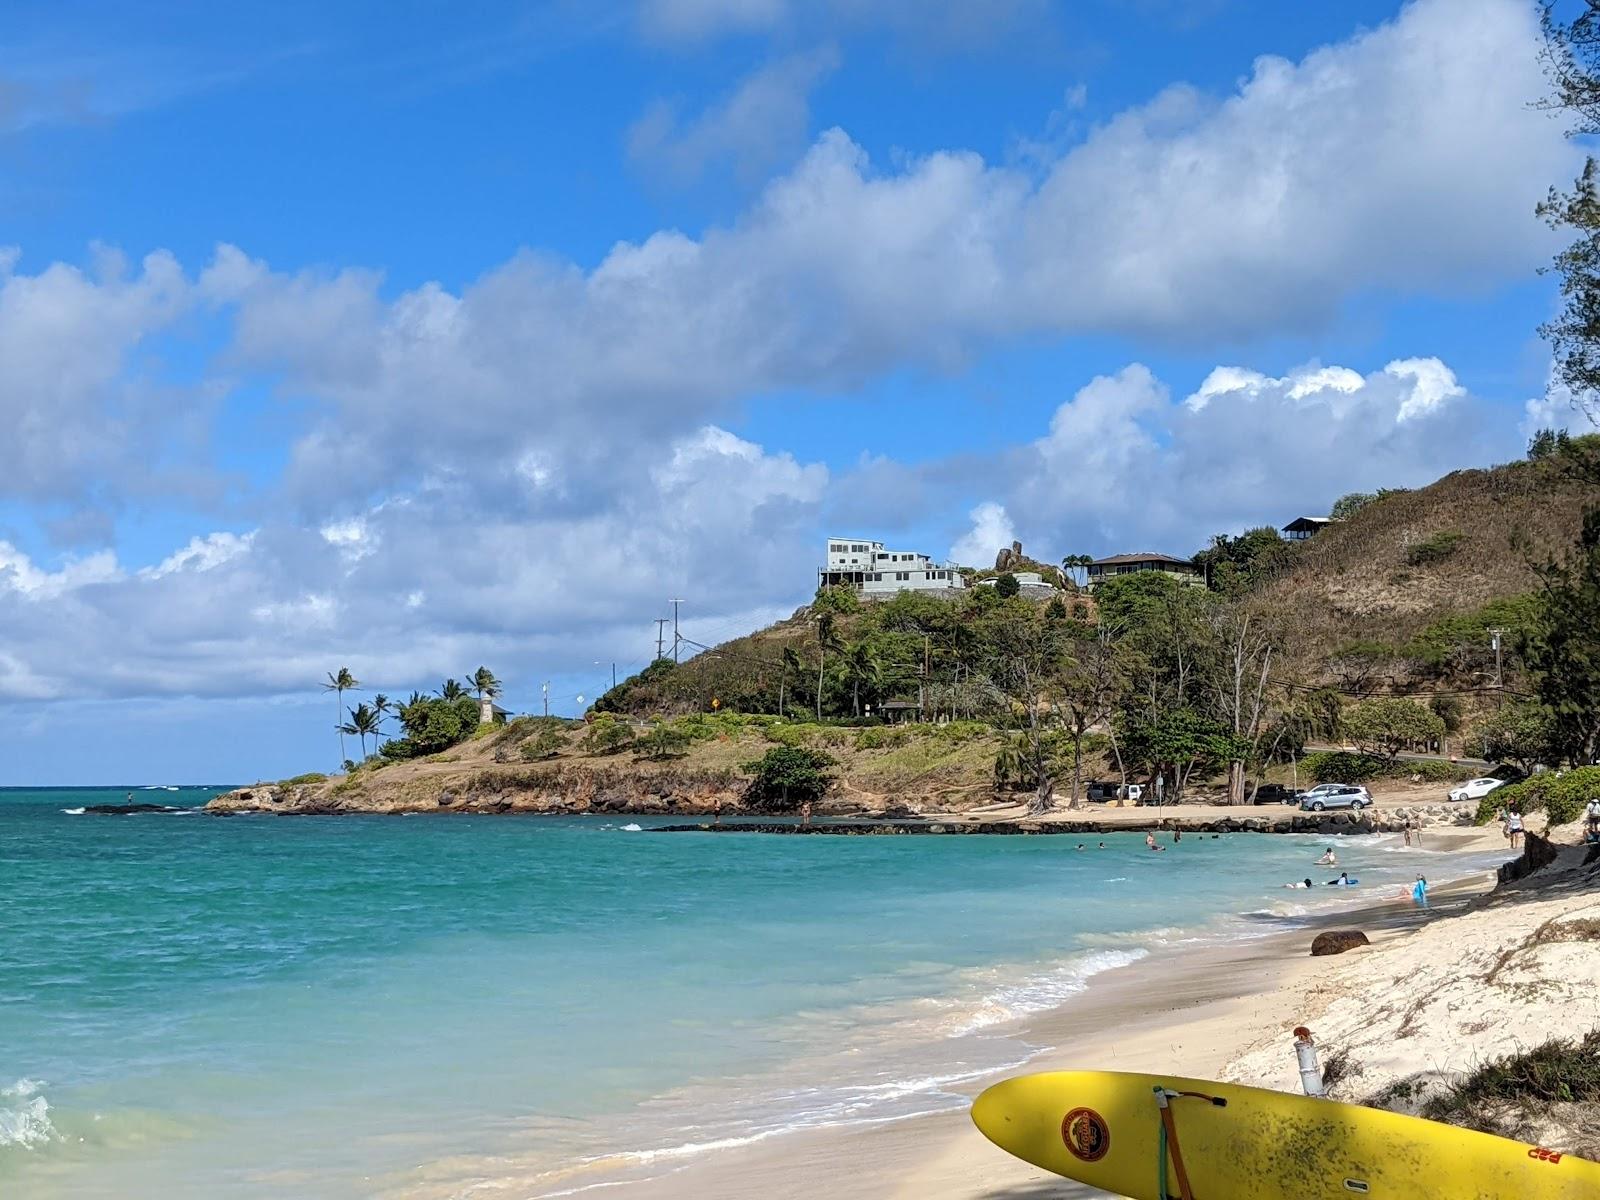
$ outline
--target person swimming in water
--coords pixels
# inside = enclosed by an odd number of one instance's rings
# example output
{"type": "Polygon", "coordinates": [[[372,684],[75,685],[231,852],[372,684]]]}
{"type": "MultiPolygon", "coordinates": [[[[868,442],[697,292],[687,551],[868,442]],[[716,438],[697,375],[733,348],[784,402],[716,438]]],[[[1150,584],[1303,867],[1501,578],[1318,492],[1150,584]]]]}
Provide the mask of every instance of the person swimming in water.
{"type": "Polygon", "coordinates": [[[1340,876],[1336,879],[1327,881],[1327,886],[1334,886],[1345,887],[1356,886],[1358,881],[1354,880],[1349,877],[1347,872],[1341,872],[1340,876]]]}
{"type": "Polygon", "coordinates": [[[1287,883],[1281,886],[1286,889],[1309,889],[1314,886],[1311,879],[1307,878],[1301,881],[1287,883]]]}
{"type": "Polygon", "coordinates": [[[1323,855],[1317,860],[1315,865],[1337,865],[1337,859],[1334,848],[1330,846],[1325,851],[1323,855]]]}

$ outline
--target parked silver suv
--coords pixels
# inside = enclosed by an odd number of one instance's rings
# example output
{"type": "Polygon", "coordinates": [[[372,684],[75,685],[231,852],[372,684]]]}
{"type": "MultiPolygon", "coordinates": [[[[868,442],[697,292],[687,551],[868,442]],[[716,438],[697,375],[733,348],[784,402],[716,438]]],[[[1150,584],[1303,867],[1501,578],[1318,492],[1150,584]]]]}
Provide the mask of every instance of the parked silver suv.
{"type": "Polygon", "coordinates": [[[1363,809],[1373,804],[1372,798],[1366,788],[1358,785],[1330,784],[1320,784],[1301,795],[1299,808],[1304,811],[1319,811],[1344,808],[1363,809]]]}

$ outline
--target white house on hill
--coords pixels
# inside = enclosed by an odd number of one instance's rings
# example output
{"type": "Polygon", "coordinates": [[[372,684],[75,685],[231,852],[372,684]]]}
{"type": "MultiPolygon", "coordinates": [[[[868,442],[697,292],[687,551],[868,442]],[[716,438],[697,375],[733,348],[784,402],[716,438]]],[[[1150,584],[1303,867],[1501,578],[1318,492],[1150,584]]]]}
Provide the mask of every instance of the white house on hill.
{"type": "Polygon", "coordinates": [[[936,563],[927,556],[918,552],[885,550],[884,543],[855,538],[829,538],[826,565],[819,569],[819,585],[824,586],[840,585],[854,587],[865,595],[888,595],[904,590],[942,591],[963,589],[967,584],[954,563],[936,563]]]}

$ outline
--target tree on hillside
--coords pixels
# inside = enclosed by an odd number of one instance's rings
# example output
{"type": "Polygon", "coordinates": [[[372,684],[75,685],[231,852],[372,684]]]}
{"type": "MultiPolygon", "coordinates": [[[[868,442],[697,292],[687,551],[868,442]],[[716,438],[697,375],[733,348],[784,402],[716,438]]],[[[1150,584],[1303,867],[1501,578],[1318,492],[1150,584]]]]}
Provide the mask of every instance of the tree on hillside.
{"type": "Polygon", "coordinates": [[[1119,714],[1122,751],[1128,761],[1145,767],[1151,775],[1171,779],[1172,787],[1165,797],[1166,802],[1177,803],[1192,778],[1201,777],[1246,754],[1247,745],[1214,719],[1187,707],[1158,709],[1153,712],[1136,707],[1119,714]]]}
{"type": "Polygon", "coordinates": [[[372,706],[375,717],[378,734],[374,737],[381,735],[382,724],[385,720],[394,710],[394,704],[385,694],[379,693],[374,696],[372,706]]]}
{"type": "Polygon", "coordinates": [[[1087,586],[1087,570],[1094,562],[1093,556],[1084,554],[1065,555],[1061,564],[1065,576],[1070,579],[1079,587],[1087,586]],[[1083,574],[1081,580],[1079,574],[1080,570],[1083,574]]]}
{"type": "Polygon", "coordinates": [[[1553,726],[1553,751],[1578,766],[1593,763],[1600,754],[1600,506],[1586,511],[1577,544],[1564,560],[1549,560],[1538,567],[1540,607],[1532,628],[1520,641],[1519,648],[1540,703],[1549,711],[1553,726]]]}
{"type": "Polygon", "coordinates": [[[818,722],[822,720],[824,685],[827,655],[829,651],[838,649],[839,643],[836,630],[838,617],[855,609],[859,605],[854,591],[840,587],[827,587],[818,589],[812,604],[813,617],[817,624],[819,656],[816,701],[816,715],[818,722]]]}
{"type": "Polygon", "coordinates": [[[1269,717],[1267,698],[1270,671],[1276,649],[1276,637],[1265,621],[1248,612],[1236,609],[1224,609],[1213,615],[1213,630],[1216,658],[1211,674],[1217,714],[1232,734],[1237,753],[1230,761],[1228,803],[1244,803],[1246,760],[1257,757],[1269,717]]]}
{"type": "Polygon", "coordinates": [[[1249,530],[1235,537],[1215,535],[1209,546],[1195,555],[1194,562],[1204,571],[1209,589],[1227,596],[1238,596],[1258,588],[1285,571],[1295,559],[1297,545],[1283,539],[1277,530],[1268,525],[1249,530]]]}
{"type": "Polygon", "coordinates": [[[439,698],[448,701],[455,701],[467,695],[467,691],[460,682],[453,678],[449,678],[444,681],[439,693],[439,698]]]}
{"type": "Polygon", "coordinates": [[[842,664],[845,677],[850,683],[852,694],[852,711],[855,716],[861,716],[861,694],[864,684],[872,695],[883,680],[883,663],[867,640],[861,640],[852,643],[845,649],[842,664]]]}
{"type": "Polygon", "coordinates": [[[1126,665],[1116,646],[1109,628],[1101,627],[1092,631],[1076,629],[1060,681],[1060,705],[1064,723],[1072,740],[1073,771],[1069,807],[1078,809],[1081,796],[1083,741],[1089,730],[1110,717],[1126,685],[1126,665]]]}
{"type": "MultiPolygon", "coordinates": [[[[1575,239],[1554,257],[1554,269],[1560,277],[1563,307],[1556,317],[1539,329],[1550,344],[1555,363],[1552,381],[1568,388],[1574,403],[1592,415],[1600,413],[1600,188],[1596,160],[1591,156],[1568,192],[1552,188],[1536,211],[1553,229],[1570,231],[1575,239]]],[[[1568,21],[1559,17],[1555,0],[1544,0],[1542,16],[1544,39],[1542,58],[1554,92],[1544,104],[1573,118],[1572,135],[1600,134],[1600,9],[1590,3],[1568,21]]]]}
{"type": "Polygon", "coordinates": [[[486,698],[493,700],[502,694],[502,684],[491,670],[485,666],[480,666],[470,677],[469,682],[472,689],[476,692],[480,702],[486,698]]]}
{"type": "Polygon", "coordinates": [[[1486,717],[1474,731],[1480,740],[1485,756],[1492,761],[1513,763],[1525,774],[1531,774],[1537,764],[1554,762],[1558,756],[1555,723],[1550,711],[1537,703],[1518,703],[1506,706],[1486,717]]]}
{"type": "Polygon", "coordinates": [[[366,739],[369,734],[375,736],[378,732],[378,718],[376,712],[364,702],[349,710],[349,721],[339,727],[341,735],[359,736],[363,761],[367,756],[366,739]]]}
{"type": "Polygon", "coordinates": [[[1020,718],[1023,743],[1021,749],[1027,775],[1035,791],[1028,810],[1036,814],[1049,810],[1053,797],[1053,758],[1047,734],[1055,724],[1061,674],[1065,663],[1065,637],[1061,624],[1040,619],[1032,612],[1009,607],[993,611],[985,617],[979,635],[987,653],[986,672],[1008,700],[1014,718],[1020,718]]]}
{"type": "Polygon", "coordinates": [[[1009,572],[1005,572],[996,577],[994,587],[996,594],[1003,599],[1011,599],[1020,593],[1020,584],[1015,575],[1009,572]]]}
{"type": "Polygon", "coordinates": [[[780,670],[780,677],[778,707],[780,717],[785,716],[785,691],[791,671],[798,679],[802,669],[798,653],[791,647],[785,646],[782,651],[780,670]]]}
{"type": "MultiPolygon", "coordinates": [[[[359,686],[359,682],[346,667],[340,667],[337,672],[330,672],[327,677],[327,682],[323,684],[323,691],[335,691],[337,705],[336,714],[342,718],[344,711],[342,696],[344,691],[353,689],[359,686]]],[[[346,760],[343,721],[335,725],[339,733],[341,761],[346,760]]]]}
{"type": "Polygon", "coordinates": [[[825,753],[807,748],[779,746],[768,750],[761,759],[742,764],[741,769],[753,776],[746,790],[746,800],[752,807],[792,812],[798,806],[808,822],[813,804],[824,796],[833,782],[828,770],[836,761],[825,753]]]}
{"type": "Polygon", "coordinates": [[[1374,493],[1352,492],[1338,498],[1331,507],[1329,516],[1340,521],[1351,517],[1378,498],[1374,493]]]}
{"type": "Polygon", "coordinates": [[[1444,722],[1439,716],[1411,700],[1394,697],[1378,697],[1359,702],[1344,713],[1341,723],[1344,734],[1365,752],[1381,755],[1392,763],[1407,748],[1420,743],[1425,745],[1444,735],[1444,722]]]}

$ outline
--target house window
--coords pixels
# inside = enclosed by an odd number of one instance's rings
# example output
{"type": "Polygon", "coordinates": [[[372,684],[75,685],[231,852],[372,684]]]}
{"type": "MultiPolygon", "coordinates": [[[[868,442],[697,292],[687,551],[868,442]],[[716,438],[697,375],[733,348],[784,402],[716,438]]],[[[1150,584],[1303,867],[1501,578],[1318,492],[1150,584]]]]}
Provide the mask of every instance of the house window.
{"type": "Polygon", "coordinates": [[[882,582],[882,573],[874,573],[871,577],[874,582],[882,582]]]}
{"type": "Polygon", "coordinates": [[[909,581],[909,572],[899,571],[894,573],[897,581],[909,581]]]}

